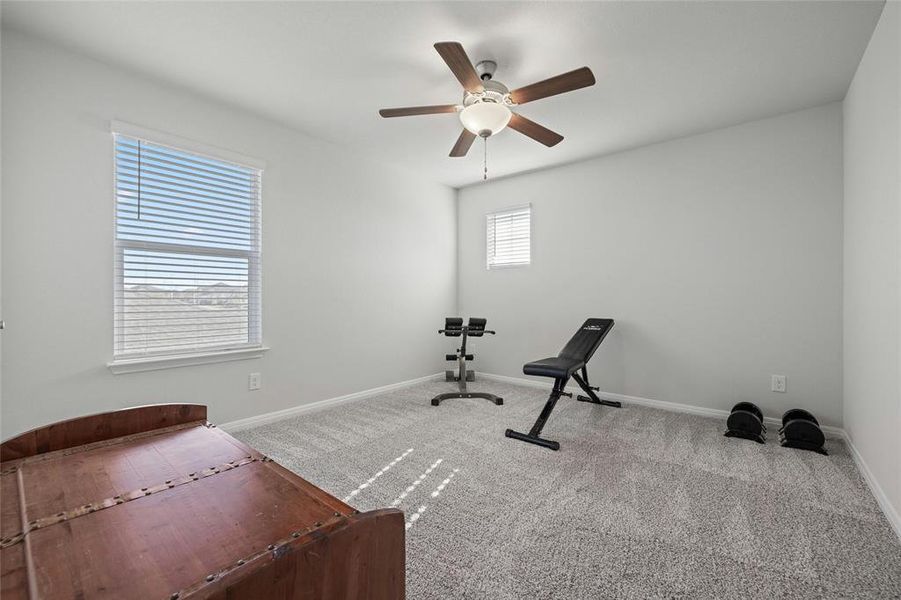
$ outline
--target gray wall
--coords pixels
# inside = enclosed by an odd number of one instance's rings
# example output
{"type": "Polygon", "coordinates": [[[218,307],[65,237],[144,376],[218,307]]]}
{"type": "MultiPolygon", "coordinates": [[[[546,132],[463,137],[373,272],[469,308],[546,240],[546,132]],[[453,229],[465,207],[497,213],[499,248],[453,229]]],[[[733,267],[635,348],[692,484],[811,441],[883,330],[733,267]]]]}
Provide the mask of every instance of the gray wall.
{"type": "Polygon", "coordinates": [[[842,106],[832,104],[584,162],[464,188],[459,193],[459,302],[462,315],[486,316],[498,335],[475,345],[480,371],[520,377],[523,362],[555,354],[587,316],[614,317],[617,325],[591,363],[592,380],[605,391],[725,410],[740,399],[753,401],[774,417],[796,405],[810,409],[826,424],[841,425],[842,177],[842,106]],[[491,209],[532,202],[532,266],[489,271],[485,267],[485,213],[491,209]],[[788,376],[788,394],[770,392],[770,374],[788,376]]]}
{"type": "Polygon", "coordinates": [[[901,183],[898,176],[901,171],[901,78],[901,4],[889,1],[885,8],[844,102],[844,413],[844,427],[885,496],[893,506],[895,526],[901,532],[901,368],[901,274],[901,183]]]}
{"type": "Polygon", "coordinates": [[[346,149],[315,140],[277,124],[63,51],[32,38],[4,31],[2,42],[2,239],[3,319],[2,437],[71,416],[153,402],[196,402],[208,404],[215,423],[232,420],[435,373],[443,368],[444,343],[435,333],[442,316],[456,309],[454,190],[352,154],[346,149]],[[263,359],[113,376],[106,366],[112,355],[113,213],[111,118],[259,158],[268,163],[263,179],[264,343],[272,348],[263,359]],[[248,393],[247,378],[249,371],[262,372],[263,389],[248,393]]]}

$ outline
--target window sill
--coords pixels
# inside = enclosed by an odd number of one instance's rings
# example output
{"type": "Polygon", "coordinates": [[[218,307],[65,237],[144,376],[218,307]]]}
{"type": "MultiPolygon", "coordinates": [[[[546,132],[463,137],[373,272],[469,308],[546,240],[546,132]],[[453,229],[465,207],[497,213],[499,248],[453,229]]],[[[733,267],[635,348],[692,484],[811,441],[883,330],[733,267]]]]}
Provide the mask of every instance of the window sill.
{"type": "Polygon", "coordinates": [[[130,373],[165,369],[240,360],[261,358],[269,347],[258,347],[233,350],[215,351],[174,356],[157,356],[115,360],[106,364],[114,375],[130,373]]]}

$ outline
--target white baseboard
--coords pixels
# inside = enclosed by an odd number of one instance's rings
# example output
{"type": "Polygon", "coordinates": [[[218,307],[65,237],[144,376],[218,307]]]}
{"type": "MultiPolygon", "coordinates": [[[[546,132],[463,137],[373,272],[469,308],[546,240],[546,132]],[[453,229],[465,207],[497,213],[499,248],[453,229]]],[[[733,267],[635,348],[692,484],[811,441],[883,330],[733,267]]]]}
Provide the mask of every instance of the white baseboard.
{"type": "Polygon", "coordinates": [[[843,436],[846,443],[858,468],[876,500],[897,536],[901,541],[901,517],[895,508],[893,507],[884,491],[875,478],[847,431],[843,431],[843,436]]]}
{"type": "Polygon", "coordinates": [[[233,432],[275,422],[305,413],[319,410],[340,404],[370,397],[425,382],[444,378],[444,372],[418,378],[356,392],[341,396],[312,402],[277,411],[262,414],[221,424],[220,428],[229,432],[233,432]]]}

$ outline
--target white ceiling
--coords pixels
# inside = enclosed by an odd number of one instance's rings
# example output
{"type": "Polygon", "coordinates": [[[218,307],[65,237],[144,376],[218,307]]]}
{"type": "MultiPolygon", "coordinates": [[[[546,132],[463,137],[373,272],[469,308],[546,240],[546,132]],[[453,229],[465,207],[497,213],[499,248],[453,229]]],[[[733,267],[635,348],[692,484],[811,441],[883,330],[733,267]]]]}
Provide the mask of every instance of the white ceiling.
{"type": "Polygon", "coordinates": [[[587,64],[598,78],[596,86],[521,106],[518,112],[566,136],[558,146],[549,149],[509,129],[489,141],[490,174],[501,176],[595,156],[842,99],[881,12],[882,2],[600,2],[596,3],[382,2],[6,2],[2,6],[3,25],[45,37],[110,63],[119,64],[264,115],[315,136],[361,149],[455,187],[481,180],[482,150],[479,139],[465,159],[447,157],[461,128],[455,114],[381,119],[378,108],[461,102],[461,87],[431,45],[438,41],[461,41],[472,60],[493,59],[499,64],[495,77],[513,89],[587,64]]]}

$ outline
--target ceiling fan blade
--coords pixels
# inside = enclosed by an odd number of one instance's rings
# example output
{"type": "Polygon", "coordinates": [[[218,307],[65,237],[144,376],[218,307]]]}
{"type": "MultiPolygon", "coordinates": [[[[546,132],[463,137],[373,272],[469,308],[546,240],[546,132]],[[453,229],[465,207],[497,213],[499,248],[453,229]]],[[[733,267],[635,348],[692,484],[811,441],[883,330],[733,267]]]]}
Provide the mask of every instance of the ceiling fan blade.
{"type": "Polygon", "coordinates": [[[407,116],[423,115],[445,113],[453,113],[457,111],[457,105],[433,105],[431,106],[405,107],[399,108],[381,109],[378,113],[385,118],[407,116]]]}
{"type": "Polygon", "coordinates": [[[465,157],[476,136],[468,130],[464,129],[457,140],[449,155],[451,157],[465,157]]]}
{"type": "Polygon", "coordinates": [[[564,139],[561,135],[546,128],[514,112],[507,126],[549,147],[552,147],[564,139]]]}
{"type": "Polygon", "coordinates": [[[512,101],[517,104],[521,104],[559,94],[594,85],[596,81],[592,72],[587,66],[511,91],[510,96],[512,101]]]}
{"type": "Polygon", "coordinates": [[[439,42],[433,45],[435,48],[448,65],[450,69],[460,82],[465,90],[471,92],[480,92],[484,90],[482,83],[471,62],[461,44],[457,42],[439,42]]]}

